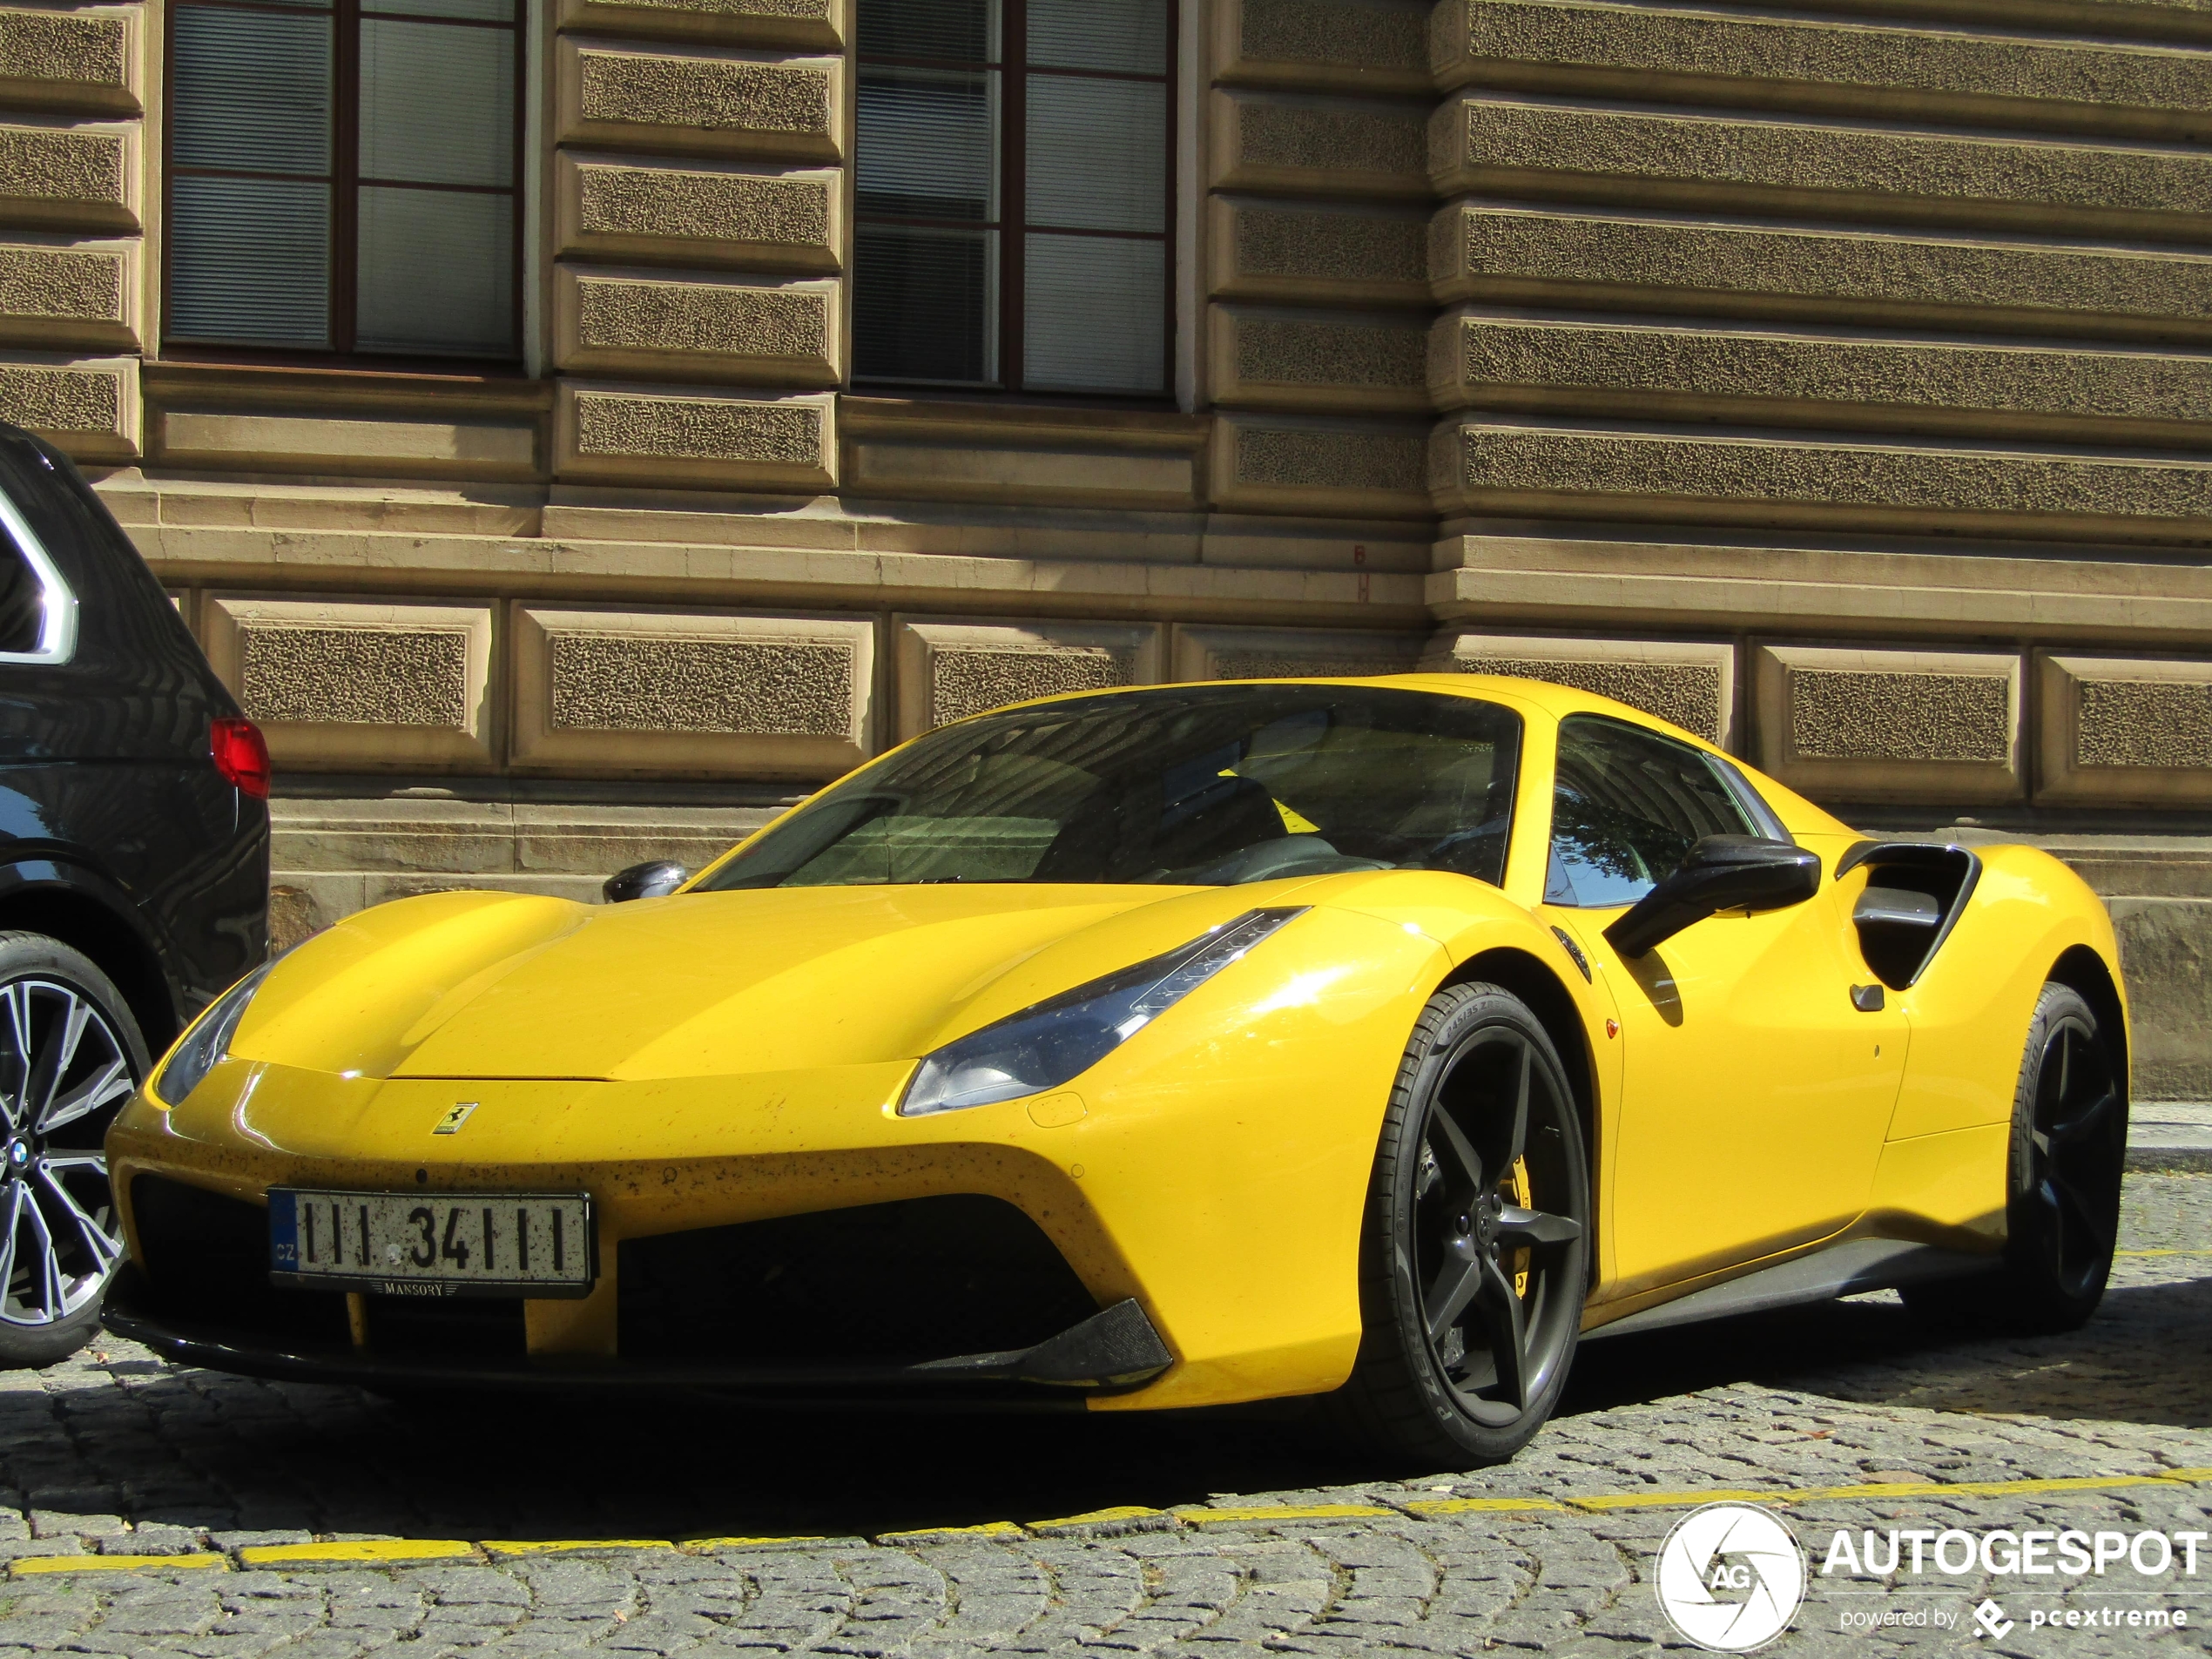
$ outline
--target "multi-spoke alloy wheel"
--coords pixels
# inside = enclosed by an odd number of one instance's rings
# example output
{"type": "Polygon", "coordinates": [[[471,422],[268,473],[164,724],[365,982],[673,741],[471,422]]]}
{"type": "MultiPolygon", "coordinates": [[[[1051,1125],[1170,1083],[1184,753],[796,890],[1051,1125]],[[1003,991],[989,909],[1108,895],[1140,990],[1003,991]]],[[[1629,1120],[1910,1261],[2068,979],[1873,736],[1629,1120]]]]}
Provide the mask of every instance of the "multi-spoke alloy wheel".
{"type": "Polygon", "coordinates": [[[1353,1428],[1404,1454],[1457,1464],[1507,1459],[1532,1436],[1555,1404],[1576,1344],[1588,1277],[1588,1181],[1575,1104],[1552,1042],[1525,1004],[1496,986],[1463,985],[1439,993],[1415,1028],[1384,1124],[1363,1243],[1363,1339],[1358,1367],[1338,1404],[1353,1428]]]}
{"type": "Polygon", "coordinates": [[[2125,1083],[2096,1011],[2079,993],[2063,984],[2045,984],[2029,1026],[2016,1094],[2008,1164],[2007,1241],[2001,1272],[1993,1277],[1907,1288],[1906,1300],[1918,1312],[1946,1323],[1999,1324],[2035,1332],[2077,1327],[2094,1312],[2103,1293],[2117,1239],[2128,1115],[2125,1083]]]}
{"type": "Polygon", "coordinates": [[[0,934],[0,1365],[43,1364],[75,1350],[97,1327],[100,1299],[124,1253],[122,1231],[109,1185],[103,1140],[107,1126],[146,1074],[145,1049],[125,1006],[105,975],[77,953],[36,935],[0,934]]]}

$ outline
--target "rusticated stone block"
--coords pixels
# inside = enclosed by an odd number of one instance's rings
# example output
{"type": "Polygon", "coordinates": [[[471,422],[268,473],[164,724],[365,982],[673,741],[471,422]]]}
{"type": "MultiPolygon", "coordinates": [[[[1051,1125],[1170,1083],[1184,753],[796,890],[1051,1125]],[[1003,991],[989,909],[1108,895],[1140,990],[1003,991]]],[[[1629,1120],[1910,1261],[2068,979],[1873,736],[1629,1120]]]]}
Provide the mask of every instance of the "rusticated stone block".
{"type": "Polygon", "coordinates": [[[526,769],[803,778],[833,776],[857,763],[870,749],[874,624],[867,617],[644,610],[557,610],[517,605],[513,630],[517,668],[515,763],[526,769]]]}
{"type": "Polygon", "coordinates": [[[1514,426],[1472,422],[1440,428],[1432,456],[1436,497],[1447,509],[1579,516],[1650,515],[1730,523],[1837,524],[1885,530],[1979,529],[2033,535],[2192,539],[2212,533],[2212,466],[2188,460],[2112,458],[1885,442],[1606,430],[1569,426],[1514,426]]]}
{"type": "Polygon", "coordinates": [[[0,362],[0,419],[39,433],[78,459],[109,461],[127,460],[137,454],[138,417],[136,358],[75,362],[0,362]]]}
{"type": "Polygon", "coordinates": [[[135,229],[135,131],[125,128],[0,126],[0,223],[107,229],[135,229]]]}
{"type": "Polygon", "coordinates": [[[1988,332],[2051,333],[2121,338],[2212,340],[2212,258],[2175,251],[2125,250],[1744,224],[1709,224],[1592,210],[1572,212],[1455,203],[1433,220],[1430,270],[1438,298],[1517,304],[1588,304],[1618,309],[1719,309],[1743,315],[1953,327],[1988,332]]]}
{"type": "Polygon", "coordinates": [[[1429,7],[1419,0],[1224,0],[1215,10],[1217,32],[1217,78],[1224,82],[1423,92],[1430,88],[1427,40],[1429,7]]]}
{"type": "Polygon", "coordinates": [[[1458,0],[1438,6],[1432,51],[1444,86],[1473,84],[1626,94],[1652,101],[1688,101],[1982,118],[2019,127],[2049,126],[2157,137],[2200,135],[2212,110],[2212,84],[2202,51],[2183,46],[2052,38],[1938,26],[1901,26],[1814,17],[1729,15],[1584,0],[1458,0]]]}
{"type": "Polygon", "coordinates": [[[1411,672],[1419,659],[1423,641],[1417,636],[1340,631],[1228,627],[1179,624],[1175,630],[1171,678],[1177,682],[1317,678],[1365,678],[1411,672]]]}
{"type": "Polygon", "coordinates": [[[1516,637],[1447,632],[1433,640],[1423,659],[1423,668],[1541,680],[1602,696],[1658,717],[1710,742],[1725,747],[1734,738],[1736,655],[1734,646],[1716,643],[1516,637]]]}
{"type": "Polygon", "coordinates": [[[556,361],[567,369],[826,387],[841,380],[836,308],[840,291],[834,283],[792,284],[590,272],[563,266],[556,271],[556,361]]]}
{"type": "Polygon", "coordinates": [[[840,44],[840,7],[833,0],[558,0],[557,25],[560,29],[609,35],[657,37],[746,44],[782,44],[833,49],[840,44]]]}
{"type": "Polygon", "coordinates": [[[1217,404],[1358,411],[1412,412],[1426,407],[1426,334],[1416,318],[1319,313],[1281,313],[1223,307],[1215,314],[1213,397],[1217,404]]]}
{"type": "Polygon", "coordinates": [[[849,730],[853,651],[850,644],[791,644],[556,633],[549,639],[549,724],[555,729],[615,732],[725,732],[757,736],[844,737],[849,730]]]}
{"type": "Polygon", "coordinates": [[[584,157],[563,150],[556,155],[556,236],[563,251],[614,257],[684,258],[779,270],[833,272],[840,264],[843,198],[840,175],[830,171],[770,172],[584,157]]]}
{"type": "Polygon", "coordinates": [[[2040,718],[2039,802],[2173,806],[2212,801],[2212,661],[2091,657],[2048,651],[2038,653],[2037,675],[2040,718]]]}
{"type": "Polygon", "coordinates": [[[640,47],[618,50],[563,37],[558,46],[560,129],[564,139],[681,152],[833,160],[840,157],[841,60],[773,58],[640,47]]]}
{"type": "Polygon", "coordinates": [[[1632,412],[1642,419],[1737,418],[1750,423],[1776,401],[1824,405],[1823,418],[1841,424],[1924,424],[1947,411],[1960,427],[2099,421],[2202,422],[2212,408],[2212,355],[2028,347],[1822,333],[1793,334],[1751,325],[1703,320],[1667,325],[1457,312],[1440,318],[1431,334],[1430,390],[1440,407],[1632,412]]]}
{"type": "Polygon", "coordinates": [[[1644,207],[1676,205],[2049,230],[2074,222],[2094,230],[2119,226],[2173,235],[2172,215],[2212,223],[2212,158],[2181,151],[1892,129],[1731,113],[1726,116],[1531,102],[1477,93],[1446,103],[1430,121],[1430,173],[1439,194],[1547,194],[1561,189],[1587,199],[1610,199],[1644,207]]]}
{"type": "Polygon", "coordinates": [[[1426,105],[1325,100],[1242,91],[1217,91],[1213,95],[1215,188],[1427,198],[1426,105]]]}
{"type": "Polygon", "coordinates": [[[492,716],[489,670],[491,618],[489,606],[399,604],[354,599],[281,600],[211,595],[202,616],[209,659],[268,738],[273,759],[280,767],[311,770],[427,766],[482,769],[491,762],[492,716]]]}
{"type": "Polygon", "coordinates": [[[282,724],[366,724],[460,727],[467,718],[467,636],[464,631],[397,632],[354,627],[254,626],[242,631],[239,700],[257,720],[282,724]]]}
{"type": "Polygon", "coordinates": [[[768,398],[678,395],[563,382],[556,406],[557,469],[563,475],[671,481],[713,481],[742,487],[813,490],[834,487],[835,452],[833,404],[826,396],[768,398]]]}
{"type": "Polygon", "coordinates": [[[136,247],[75,248],[33,245],[0,244],[0,338],[48,347],[78,344],[131,347],[138,343],[132,320],[136,247]]]}
{"type": "Polygon", "coordinates": [[[1424,439],[1417,429],[1377,425],[1356,426],[1291,416],[1224,415],[1217,424],[1213,450],[1215,500],[1220,506],[1405,513],[1422,501],[1420,487],[1424,439]]]}
{"type": "Polygon", "coordinates": [[[1885,801],[2003,800],[2021,795],[2021,659],[2013,654],[1865,651],[1771,645],[1758,648],[1756,690],[1760,765],[1780,781],[1817,798],[1885,801]]]}
{"type": "Polygon", "coordinates": [[[1315,210],[1214,196],[1208,203],[1217,293],[1221,297],[1332,301],[1376,305],[1423,305],[1429,298],[1423,220],[1413,212],[1353,209],[1315,210]]]}
{"type": "Polygon", "coordinates": [[[0,9],[0,92],[9,105],[113,113],[135,113],[138,102],[133,84],[136,13],[79,13],[0,9]]]}
{"type": "Polygon", "coordinates": [[[1158,682],[1163,658],[1163,630],[1157,625],[900,617],[894,624],[898,644],[900,730],[901,738],[1001,705],[1042,697],[1158,682]]]}

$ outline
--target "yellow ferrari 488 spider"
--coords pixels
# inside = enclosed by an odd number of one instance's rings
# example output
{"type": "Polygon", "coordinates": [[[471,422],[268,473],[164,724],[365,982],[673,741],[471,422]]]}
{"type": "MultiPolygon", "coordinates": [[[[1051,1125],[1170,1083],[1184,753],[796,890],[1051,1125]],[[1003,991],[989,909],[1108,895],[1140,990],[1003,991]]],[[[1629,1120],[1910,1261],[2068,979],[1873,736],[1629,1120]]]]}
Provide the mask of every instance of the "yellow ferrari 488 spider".
{"type": "Polygon", "coordinates": [[[1453,676],[1170,686],[1052,698],[941,727],[828,786],[697,875],[648,866],[610,882],[610,907],[490,892],[419,896],[352,916],[239,982],[188,1030],[114,1124],[106,1144],[131,1251],[109,1299],[111,1326],[179,1360],[264,1375],[429,1386],[689,1384],[767,1398],[903,1395],[1138,1410],[1325,1394],[1340,1421],[1403,1456],[1455,1466],[1510,1456],[1553,1409],[1581,1339],[1879,1287],[2051,1329],[2085,1319],[2101,1294],[2114,1244],[2127,1117],[2128,1022],[2112,927],[2084,884],[2036,849],[1869,840],[1696,738],[1616,703],[1533,681],[1453,676]]]}

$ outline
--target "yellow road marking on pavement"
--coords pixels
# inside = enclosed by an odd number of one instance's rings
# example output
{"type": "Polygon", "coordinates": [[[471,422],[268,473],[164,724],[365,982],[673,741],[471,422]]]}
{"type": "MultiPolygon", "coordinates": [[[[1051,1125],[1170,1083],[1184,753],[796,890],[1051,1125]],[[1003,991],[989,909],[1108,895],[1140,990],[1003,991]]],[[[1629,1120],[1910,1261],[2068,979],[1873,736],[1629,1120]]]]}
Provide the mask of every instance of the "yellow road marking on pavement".
{"type": "Polygon", "coordinates": [[[1406,1512],[1421,1516],[1481,1513],[1567,1512],[1570,1505],[1551,1500],[1529,1498],[1455,1498],[1409,1501],[1402,1506],[1406,1512]]]}
{"type": "Polygon", "coordinates": [[[1565,1501],[1570,1507],[1602,1513],[1627,1508],[1693,1505],[1719,1501],[1787,1501],[1792,1494],[1771,1490],[1716,1488],[1703,1491],[1672,1493],[1603,1494],[1568,1497],[1565,1501]]]}
{"type": "Polygon", "coordinates": [[[2174,1249],[2115,1250],[2113,1253],[2117,1258],[2155,1258],[2184,1256],[2191,1257],[2212,1256],[2212,1249],[2174,1249]]]}
{"type": "Polygon", "coordinates": [[[679,1541],[681,1547],[687,1549],[710,1551],[726,1548],[762,1548],[811,1546],[829,1541],[826,1535],[792,1535],[788,1536],[711,1536],[686,1538],[679,1541]]]}
{"type": "Polygon", "coordinates": [[[1189,1525],[1265,1524],[1279,1521],[1391,1517],[1399,1512],[1386,1507],[1358,1502],[1297,1506],[1264,1506],[1230,1507],[1187,1507],[1172,1512],[1177,1519],[1189,1525]]]}
{"type": "MultiPolygon", "coordinates": [[[[1573,1496],[1564,1501],[1568,1506],[1600,1513],[1633,1508],[1696,1506],[1719,1501],[1790,1504],[1808,1502],[1914,1497],[2031,1495],[2069,1492],[2114,1490],[2149,1486],[2183,1486],[2212,1481],[2212,1468],[2188,1468],[2141,1474],[1973,1482],[1905,1482],[1867,1483],[1797,1489],[1709,1489],[1683,1492],[1573,1496]]],[[[1407,1509],[1420,1511],[1423,1507],[1409,1503],[1407,1509]]]]}
{"type": "Polygon", "coordinates": [[[226,1569],[229,1562],[220,1554],[196,1553],[185,1554],[47,1556],[20,1558],[10,1563],[10,1575],[16,1577],[65,1572],[191,1569],[210,1568],[226,1569]]]}
{"type": "Polygon", "coordinates": [[[457,1540],[414,1540],[396,1539],[269,1546],[248,1546],[237,1552],[241,1564],[251,1566],[281,1566],[293,1564],[341,1563],[396,1564],[421,1561],[472,1558],[476,1553],[474,1544],[457,1540]]]}
{"type": "Polygon", "coordinates": [[[1035,1521],[1025,1524],[1033,1532],[1152,1518],[1172,1519],[1166,1511],[1139,1506],[1125,1506],[1106,1508],[1076,1515],[1035,1521]]]}
{"type": "Polygon", "coordinates": [[[1023,1528],[1013,1522],[1001,1521],[970,1526],[921,1528],[878,1534],[877,1541],[888,1544],[927,1542],[955,1538],[1019,1538],[1026,1535],[1023,1528]]]}
{"type": "Polygon", "coordinates": [[[615,1539],[611,1540],[483,1541],[480,1547],[489,1554],[519,1555],[566,1553],[613,1549],[670,1549],[675,1547],[671,1540],[615,1539]]]}

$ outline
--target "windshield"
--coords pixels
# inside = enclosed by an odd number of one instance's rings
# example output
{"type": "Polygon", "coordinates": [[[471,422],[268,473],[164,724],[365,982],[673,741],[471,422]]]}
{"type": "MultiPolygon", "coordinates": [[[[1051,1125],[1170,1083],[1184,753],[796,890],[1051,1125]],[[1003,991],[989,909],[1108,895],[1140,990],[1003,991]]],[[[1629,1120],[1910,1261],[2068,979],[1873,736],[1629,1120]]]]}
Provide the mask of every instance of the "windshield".
{"type": "Polygon", "coordinates": [[[1238,685],[1117,693],[981,718],[931,733],[809,802],[700,884],[703,891],[772,887],[966,882],[1233,884],[1286,876],[1395,868],[1447,869],[1496,884],[1502,875],[1521,728],[1519,717],[1497,705],[1449,695],[1332,685],[1238,685]]]}

